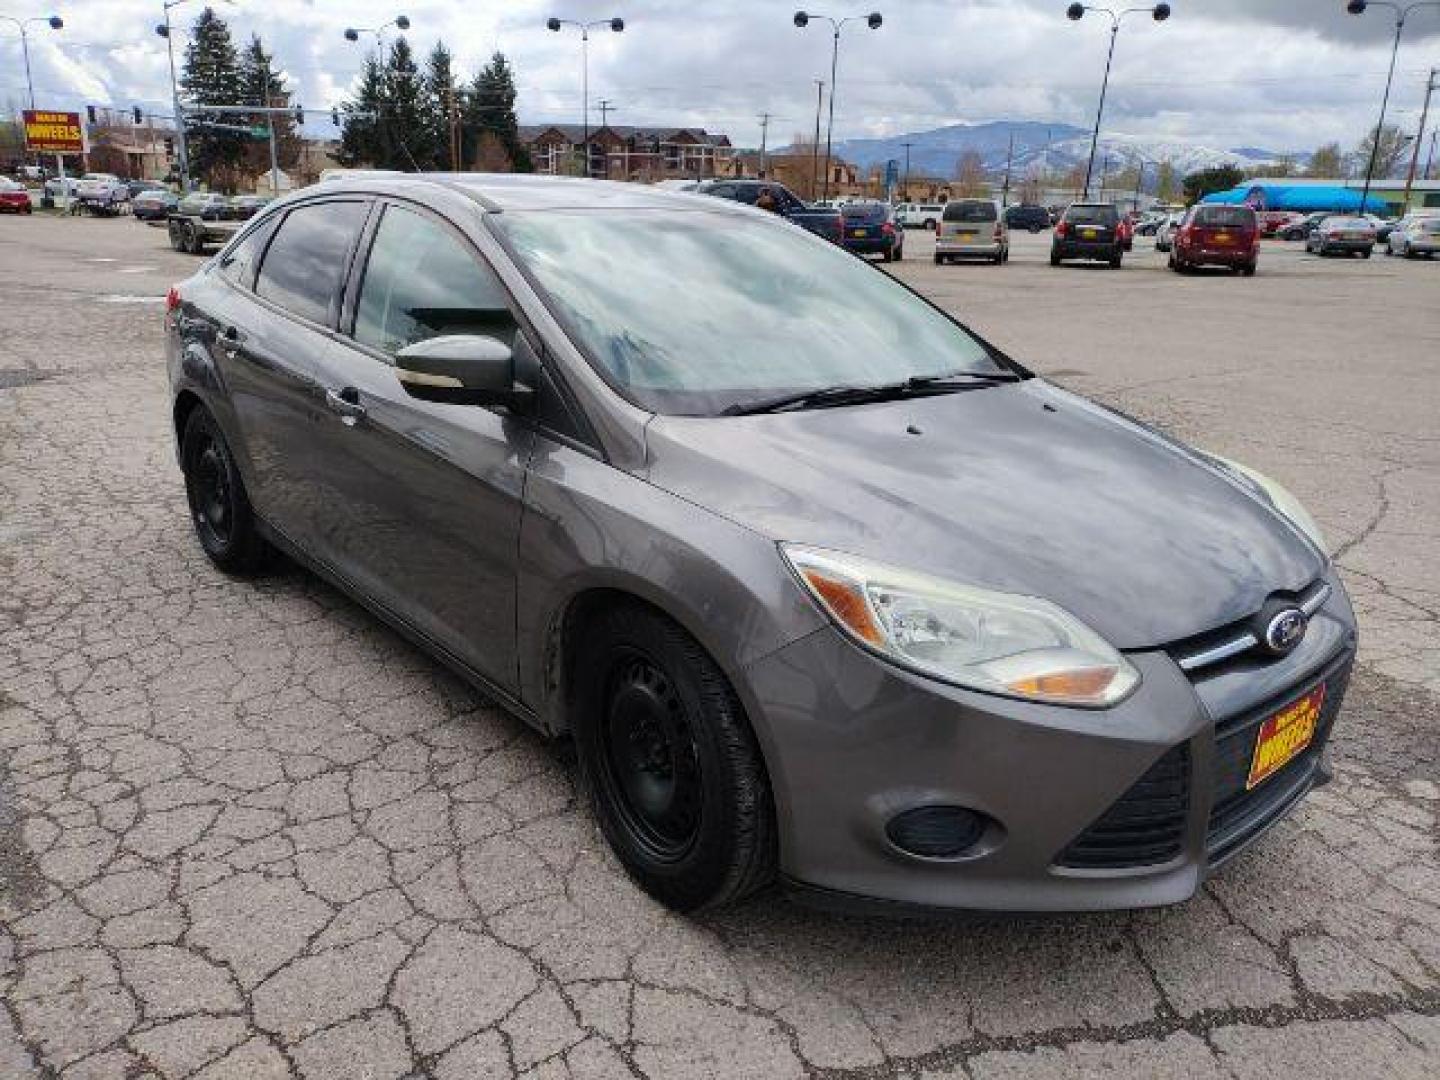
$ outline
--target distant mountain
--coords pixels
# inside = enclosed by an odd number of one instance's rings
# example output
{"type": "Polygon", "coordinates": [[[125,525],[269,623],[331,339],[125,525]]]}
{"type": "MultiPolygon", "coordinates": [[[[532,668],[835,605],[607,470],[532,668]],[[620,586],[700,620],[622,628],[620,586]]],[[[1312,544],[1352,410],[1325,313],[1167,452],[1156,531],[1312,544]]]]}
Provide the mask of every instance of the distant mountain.
{"type": "MultiPolygon", "coordinates": [[[[893,159],[903,168],[906,143],[910,143],[911,173],[945,177],[953,176],[958,157],[971,150],[980,154],[987,172],[998,176],[1004,169],[1012,135],[1014,142],[1012,169],[1019,176],[1035,165],[1057,171],[1084,164],[1090,151],[1090,131],[1061,123],[996,121],[978,124],[956,124],[927,131],[876,139],[851,139],[836,144],[835,153],[865,170],[893,159]]],[[[1160,162],[1169,161],[1180,176],[1198,169],[1228,165],[1251,168],[1281,158],[1282,153],[1254,147],[1222,150],[1187,141],[1153,139],[1112,132],[1102,134],[1096,154],[1096,172],[1104,168],[1117,173],[1142,161],[1151,173],[1160,162]]]]}

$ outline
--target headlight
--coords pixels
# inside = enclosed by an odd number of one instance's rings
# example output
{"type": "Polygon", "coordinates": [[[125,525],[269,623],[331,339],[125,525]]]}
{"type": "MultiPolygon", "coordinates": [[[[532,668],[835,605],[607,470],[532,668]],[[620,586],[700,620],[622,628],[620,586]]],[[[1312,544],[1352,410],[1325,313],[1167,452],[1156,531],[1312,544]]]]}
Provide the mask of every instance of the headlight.
{"type": "Polygon", "coordinates": [[[1323,555],[1328,556],[1328,549],[1319,526],[1297,498],[1281,484],[1269,477],[1241,463],[1212,454],[1207,454],[1210,458],[1225,468],[1237,473],[1253,482],[1276,510],[1285,517],[1310,539],[1323,555]]]}
{"type": "Polygon", "coordinates": [[[1103,638],[1056,605],[1037,598],[989,591],[822,550],[782,544],[782,551],[803,583],[837,624],[860,644],[900,664],[951,683],[986,692],[1061,704],[1097,707],[1113,705],[1127,696],[1141,680],[1137,670],[1103,638]]]}

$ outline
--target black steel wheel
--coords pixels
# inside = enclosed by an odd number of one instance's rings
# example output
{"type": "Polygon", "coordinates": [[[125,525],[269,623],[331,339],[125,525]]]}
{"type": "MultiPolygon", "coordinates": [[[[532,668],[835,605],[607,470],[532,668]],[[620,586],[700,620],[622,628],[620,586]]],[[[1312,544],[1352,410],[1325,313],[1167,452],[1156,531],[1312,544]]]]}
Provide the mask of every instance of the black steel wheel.
{"type": "Polygon", "coordinates": [[[229,447],[211,414],[202,406],[194,409],[187,419],[182,439],[181,459],[191,520],[202,548],[216,566],[229,573],[248,574],[262,568],[269,554],[269,545],[258,533],[253,512],[229,447]]]}
{"type": "Polygon", "coordinates": [[[722,906],[760,889],[773,878],[777,859],[773,803],[760,751],[741,707],[718,665],[688,633],[654,609],[626,604],[605,611],[586,627],[574,666],[576,713],[573,726],[577,755],[596,818],[619,859],[640,886],[665,905],[683,911],[722,906]]]}

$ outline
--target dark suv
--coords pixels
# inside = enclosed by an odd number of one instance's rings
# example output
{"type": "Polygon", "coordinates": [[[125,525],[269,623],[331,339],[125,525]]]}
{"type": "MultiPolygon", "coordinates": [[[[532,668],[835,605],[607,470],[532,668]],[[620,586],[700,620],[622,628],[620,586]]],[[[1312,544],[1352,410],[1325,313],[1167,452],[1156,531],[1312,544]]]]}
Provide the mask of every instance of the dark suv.
{"type": "Polygon", "coordinates": [[[1007,208],[1004,215],[1006,223],[1011,229],[1024,229],[1033,234],[1050,227],[1051,223],[1049,212],[1041,205],[1020,204],[1007,208]]]}
{"type": "Polygon", "coordinates": [[[1115,205],[1107,203],[1075,203],[1067,208],[1056,225],[1053,233],[1050,263],[1055,266],[1068,259],[1081,259],[1107,261],[1114,268],[1121,267],[1123,255],[1123,239],[1120,228],[1120,216],[1115,205]]]}
{"type": "Polygon", "coordinates": [[[834,209],[809,207],[796,195],[782,184],[767,180],[719,180],[700,183],[694,190],[698,194],[727,199],[767,209],[836,244],[842,243],[844,224],[840,212],[834,209]],[[769,197],[767,206],[766,193],[769,197]]]}

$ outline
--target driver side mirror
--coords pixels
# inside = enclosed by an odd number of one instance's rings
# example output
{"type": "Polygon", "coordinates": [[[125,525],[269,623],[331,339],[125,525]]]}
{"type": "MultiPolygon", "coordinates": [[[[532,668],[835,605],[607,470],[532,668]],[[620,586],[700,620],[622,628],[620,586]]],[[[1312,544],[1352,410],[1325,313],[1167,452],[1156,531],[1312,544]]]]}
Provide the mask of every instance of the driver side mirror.
{"type": "Polygon", "coordinates": [[[510,346],[492,337],[477,335],[454,334],[432,338],[404,347],[395,356],[396,377],[411,396],[431,402],[487,406],[504,406],[517,412],[528,408],[534,397],[534,389],[516,381],[513,351],[510,346]]]}

